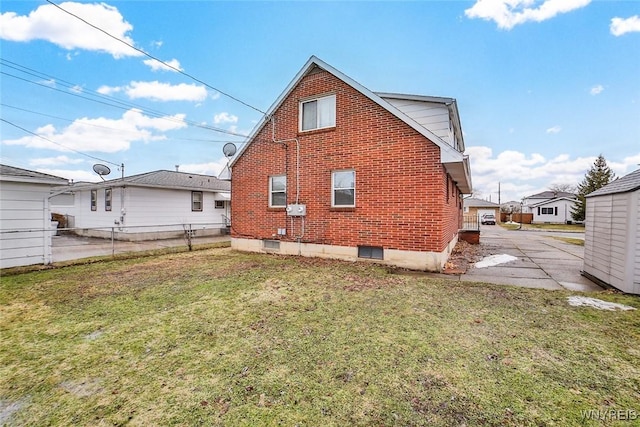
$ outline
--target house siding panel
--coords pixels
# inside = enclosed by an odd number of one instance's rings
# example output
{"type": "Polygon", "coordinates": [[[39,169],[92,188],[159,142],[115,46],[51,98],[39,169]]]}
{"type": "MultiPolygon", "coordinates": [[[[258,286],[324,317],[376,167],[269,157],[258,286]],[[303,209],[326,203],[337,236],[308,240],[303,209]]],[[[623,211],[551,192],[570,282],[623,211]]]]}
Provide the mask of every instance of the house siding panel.
{"type": "Polygon", "coordinates": [[[422,101],[394,99],[387,99],[387,101],[417,122],[428,129],[449,144],[453,146],[453,138],[450,126],[449,113],[447,107],[441,104],[422,101]]]}
{"type": "Polygon", "coordinates": [[[386,249],[427,252],[441,252],[446,250],[457,233],[461,219],[459,194],[440,162],[440,149],[393,115],[350,86],[326,71],[317,71],[304,77],[274,113],[275,132],[270,123],[263,127],[233,166],[232,193],[233,238],[272,239],[279,229],[286,228],[287,234],[280,240],[340,247],[380,246],[386,249]],[[336,93],[336,127],[331,129],[298,133],[298,100],[325,93],[336,93]],[[331,170],[353,169],[356,173],[356,208],[331,208],[331,170]],[[287,175],[287,203],[301,203],[307,206],[307,217],[287,217],[285,210],[268,208],[268,177],[282,174],[287,175]],[[299,140],[299,182],[296,182],[297,145],[293,138],[299,140]],[[287,140],[286,144],[272,142],[272,131],[276,140],[287,140]],[[298,185],[301,193],[295,197],[298,185]]]}
{"type": "Polygon", "coordinates": [[[52,186],[43,184],[26,183],[3,181],[1,185],[1,192],[2,202],[0,206],[0,214],[2,233],[0,244],[0,268],[4,268],[43,263],[45,262],[45,253],[51,244],[45,240],[51,238],[45,234],[44,228],[50,224],[49,212],[45,207],[45,202],[52,186]]]}

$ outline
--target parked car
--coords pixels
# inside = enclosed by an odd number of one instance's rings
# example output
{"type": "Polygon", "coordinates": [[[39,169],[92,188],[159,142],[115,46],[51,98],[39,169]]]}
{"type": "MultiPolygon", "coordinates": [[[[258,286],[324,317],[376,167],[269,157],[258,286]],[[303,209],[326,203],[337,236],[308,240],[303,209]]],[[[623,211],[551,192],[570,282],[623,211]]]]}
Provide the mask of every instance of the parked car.
{"type": "Polygon", "coordinates": [[[495,225],[496,223],[496,219],[495,215],[491,214],[486,214],[481,217],[481,224],[485,225],[486,224],[495,225]]]}

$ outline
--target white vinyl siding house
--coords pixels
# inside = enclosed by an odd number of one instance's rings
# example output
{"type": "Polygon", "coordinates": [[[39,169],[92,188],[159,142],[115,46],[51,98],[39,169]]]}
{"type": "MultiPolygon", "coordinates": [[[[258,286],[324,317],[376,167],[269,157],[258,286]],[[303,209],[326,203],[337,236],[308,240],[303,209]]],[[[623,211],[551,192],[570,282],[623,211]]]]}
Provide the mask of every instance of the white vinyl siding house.
{"type": "Polygon", "coordinates": [[[4,165],[0,165],[0,268],[5,268],[37,264],[47,264],[51,262],[51,238],[55,232],[51,223],[51,218],[49,206],[49,198],[52,188],[67,184],[66,179],[50,175],[4,165]]]}
{"type": "Polygon", "coordinates": [[[586,196],[585,247],[583,272],[586,276],[592,278],[628,293],[640,294],[640,169],[609,184],[586,196]]]}
{"type": "Polygon", "coordinates": [[[140,240],[176,237],[184,233],[184,227],[189,226],[201,234],[218,234],[228,225],[230,217],[230,183],[210,176],[168,171],[157,171],[148,173],[94,184],[77,184],[71,188],[74,194],[74,209],[66,208],[64,213],[72,215],[76,234],[99,237],[110,237],[112,229],[118,240],[140,240]],[[105,209],[106,205],[105,188],[111,191],[111,210],[105,209]],[[93,210],[92,195],[96,191],[98,195],[97,204],[93,210]]]}
{"type": "Polygon", "coordinates": [[[533,214],[532,223],[566,223],[572,220],[571,212],[572,208],[575,204],[575,199],[567,198],[557,198],[548,200],[532,205],[531,206],[531,213],[533,214]]]}
{"type": "Polygon", "coordinates": [[[572,220],[571,211],[577,199],[574,194],[566,192],[545,191],[541,193],[535,194],[524,198],[522,208],[523,213],[529,213],[533,214],[532,223],[555,223],[560,224],[567,223],[572,220]]]}

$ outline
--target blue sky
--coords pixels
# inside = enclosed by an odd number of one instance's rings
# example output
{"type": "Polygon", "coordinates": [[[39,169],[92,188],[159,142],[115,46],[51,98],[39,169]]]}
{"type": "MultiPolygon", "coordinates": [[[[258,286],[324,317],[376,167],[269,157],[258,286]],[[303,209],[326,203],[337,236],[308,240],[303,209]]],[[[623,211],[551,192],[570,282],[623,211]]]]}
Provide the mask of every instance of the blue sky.
{"type": "Polygon", "coordinates": [[[221,148],[227,141],[241,142],[262,116],[311,55],[315,55],[373,91],[452,97],[457,99],[476,195],[496,201],[499,181],[502,201],[517,200],[556,184],[578,184],[598,154],[603,154],[619,177],[636,169],[640,163],[640,1],[528,0],[328,2],[111,1],[55,3],[93,25],[174,67],[169,69],[44,1],[1,1],[0,6],[1,163],[50,173],[76,180],[99,180],[90,167],[95,163],[106,163],[113,169],[110,179],[121,176],[117,166],[124,163],[126,176],[161,169],[217,174],[226,163],[221,148]]]}

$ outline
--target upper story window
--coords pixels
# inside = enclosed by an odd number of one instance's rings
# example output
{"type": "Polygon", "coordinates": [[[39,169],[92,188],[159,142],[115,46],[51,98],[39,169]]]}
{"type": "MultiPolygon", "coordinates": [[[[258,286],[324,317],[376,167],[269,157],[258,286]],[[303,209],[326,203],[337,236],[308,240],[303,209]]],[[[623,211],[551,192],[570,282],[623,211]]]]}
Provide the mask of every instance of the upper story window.
{"type": "Polygon", "coordinates": [[[90,204],[91,208],[91,211],[95,211],[97,210],[97,206],[98,190],[91,190],[90,197],[91,195],[91,200],[90,204]]]}
{"type": "Polygon", "coordinates": [[[214,203],[214,208],[217,209],[223,209],[225,208],[224,201],[222,200],[215,200],[214,203]]]}
{"type": "Polygon", "coordinates": [[[192,211],[196,211],[200,212],[203,211],[203,192],[199,191],[192,191],[192,211]]]}
{"type": "Polygon", "coordinates": [[[336,95],[330,95],[314,99],[301,102],[300,107],[300,131],[306,131],[325,128],[335,127],[336,123],[336,95]]]}
{"type": "Polygon", "coordinates": [[[112,190],[111,188],[107,188],[106,190],[105,188],[105,211],[112,211],[112,190]]]}
{"type": "Polygon", "coordinates": [[[269,207],[286,207],[286,175],[280,175],[278,176],[271,176],[269,179],[269,207]]]}
{"type": "Polygon", "coordinates": [[[334,171],[332,174],[332,207],[355,207],[355,170],[343,170],[341,171],[334,171]]]}

